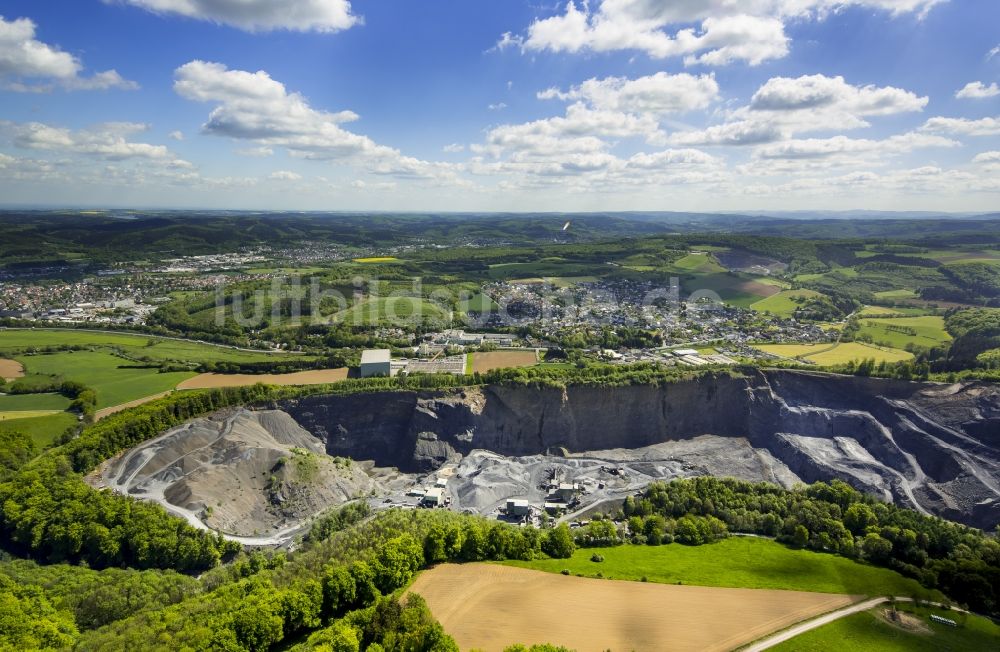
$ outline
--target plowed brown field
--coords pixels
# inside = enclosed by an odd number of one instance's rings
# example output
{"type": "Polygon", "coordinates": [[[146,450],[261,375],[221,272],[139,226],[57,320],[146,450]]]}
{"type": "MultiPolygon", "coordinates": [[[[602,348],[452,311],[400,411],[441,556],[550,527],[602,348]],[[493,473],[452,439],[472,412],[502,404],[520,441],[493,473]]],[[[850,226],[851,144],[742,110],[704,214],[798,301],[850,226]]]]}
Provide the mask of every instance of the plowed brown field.
{"type": "Polygon", "coordinates": [[[472,371],[484,373],[494,369],[520,367],[534,365],[538,361],[534,349],[524,351],[511,351],[477,352],[472,354],[472,371]]]}
{"type": "Polygon", "coordinates": [[[278,385],[301,385],[324,384],[338,382],[348,378],[348,368],[338,369],[313,370],[284,374],[264,374],[260,375],[240,374],[220,374],[210,373],[202,374],[179,383],[177,390],[248,386],[260,383],[278,385]]]}
{"type": "Polygon", "coordinates": [[[0,358],[0,377],[8,380],[22,377],[25,374],[22,366],[19,362],[12,360],[0,358]]]}
{"type": "Polygon", "coordinates": [[[716,588],[581,578],[498,565],[480,564],[443,564],[418,576],[410,590],[424,597],[434,615],[462,649],[481,649],[487,652],[499,651],[515,642],[528,645],[546,642],[583,652],[610,650],[617,652],[680,651],[721,651],[735,648],[810,617],[848,605],[859,598],[853,596],[792,591],[716,588]]]}

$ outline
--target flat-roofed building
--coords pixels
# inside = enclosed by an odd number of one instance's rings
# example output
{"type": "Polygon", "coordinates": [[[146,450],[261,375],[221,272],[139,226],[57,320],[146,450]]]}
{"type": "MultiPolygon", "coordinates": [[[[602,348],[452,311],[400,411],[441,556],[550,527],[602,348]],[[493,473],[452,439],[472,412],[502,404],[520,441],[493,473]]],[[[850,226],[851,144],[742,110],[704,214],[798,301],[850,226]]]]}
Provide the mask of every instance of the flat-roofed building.
{"type": "Polygon", "coordinates": [[[384,376],[391,376],[391,353],[389,349],[374,349],[372,350],[364,350],[361,355],[360,372],[361,377],[384,376]]]}
{"type": "Polygon", "coordinates": [[[428,488],[421,501],[422,505],[430,507],[437,507],[443,504],[444,500],[444,489],[439,487],[428,488]]]}

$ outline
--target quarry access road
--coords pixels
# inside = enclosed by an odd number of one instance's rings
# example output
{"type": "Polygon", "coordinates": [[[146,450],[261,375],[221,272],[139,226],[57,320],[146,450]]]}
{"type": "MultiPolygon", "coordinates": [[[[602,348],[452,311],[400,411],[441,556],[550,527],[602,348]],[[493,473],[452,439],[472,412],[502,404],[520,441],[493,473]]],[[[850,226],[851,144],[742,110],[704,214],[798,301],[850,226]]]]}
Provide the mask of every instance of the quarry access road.
{"type": "MultiPolygon", "coordinates": [[[[740,652],[762,652],[806,632],[830,623],[841,618],[870,609],[889,601],[889,597],[879,597],[867,600],[823,615],[799,624],[760,640],[740,650],[740,652]]],[[[911,598],[901,597],[894,599],[898,602],[914,602],[911,598]]],[[[926,602],[926,604],[938,607],[942,607],[941,603],[931,602],[926,602]]],[[[962,611],[953,607],[953,610],[962,611]]]]}
{"type": "MultiPolygon", "coordinates": [[[[761,652],[811,630],[852,614],[869,610],[889,600],[885,597],[870,599],[823,615],[791,627],[754,643],[742,649],[741,652],[761,652]]],[[[899,601],[908,601],[903,599],[899,601]]]]}

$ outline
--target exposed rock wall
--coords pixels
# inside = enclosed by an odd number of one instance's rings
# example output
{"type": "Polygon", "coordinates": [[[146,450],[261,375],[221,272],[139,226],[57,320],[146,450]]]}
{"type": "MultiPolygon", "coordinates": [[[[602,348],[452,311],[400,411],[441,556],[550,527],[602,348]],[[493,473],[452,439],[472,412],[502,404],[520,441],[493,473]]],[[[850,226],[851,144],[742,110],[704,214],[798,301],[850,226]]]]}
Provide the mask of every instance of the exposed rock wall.
{"type": "Polygon", "coordinates": [[[573,387],[566,389],[491,386],[456,392],[386,392],[347,396],[314,396],[281,404],[299,424],[325,441],[327,452],[412,471],[428,471],[447,459],[482,449],[509,456],[615,449],[632,449],[709,434],[740,439],[778,459],[805,482],[841,478],[860,488],[917,509],[984,527],[993,527],[1000,519],[1000,386],[980,383],[943,385],[787,371],[764,371],[747,377],[709,376],[663,386],[573,387]]]}

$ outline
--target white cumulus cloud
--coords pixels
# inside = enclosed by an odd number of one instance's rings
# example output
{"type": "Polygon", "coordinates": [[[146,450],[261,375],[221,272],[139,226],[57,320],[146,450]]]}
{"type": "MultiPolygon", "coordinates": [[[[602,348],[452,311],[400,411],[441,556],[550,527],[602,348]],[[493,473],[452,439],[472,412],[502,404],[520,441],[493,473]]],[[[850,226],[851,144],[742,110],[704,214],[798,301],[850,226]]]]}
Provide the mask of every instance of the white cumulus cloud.
{"type": "Polygon", "coordinates": [[[921,16],[943,0],[597,0],[591,2],[570,0],[561,13],[534,20],[523,35],[505,32],[494,47],[500,51],[515,46],[525,50],[562,52],[636,50],[655,58],[683,56],[686,64],[723,65],[738,61],[754,65],[787,55],[789,39],[785,33],[785,24],[790,19],[821,19],[831,12],[849,6],[868,7],[886,11],[893,15],[911,13],[921,16]]]}
{"type": "Polygon", "coordinates": [[[922,111],[929,99],[897,87],[857,86],[848,83],[840,76],[833,77],[817,74],[795,78],[775,77],[765,82],[753,95],[748,105],[730,112],[723,124],[710,126],[704,129],[675,132],[666,141],[674,145],[753,145],[790,138],[801,133],[864,128],[871,125],[867,118],[922,111]]]}
{"type": "Polygon", "coordinates": [[[615,111],[660,115],[705,109],[719,97],[719,87],[713,75],[670,74],[665,72],[659,72],[653,75],[632,79],[621,77],[610,77],[603,79],[592,78],[564,92],[552,87],[538,94],[539,99],[584,100],[597,109],[615,111]]]}
{"type": "Polygon", "coordinates": [[[176,69],[174,88],[179,95],[192,100],[216,104],[202,128],[204,133],[253,143],[259,152],[282,146],[294,157],[318,160],[348,160],[366,164],[372,173],[414,178],[453,178],[452,165],[444,163],[432,163],[402,155],[398,150],[378,144],[368,137],[344,129],[341,125],[358,119],[358,114],[348,110],[331,113],[313,108],[302,95],[290,91],[264,71],[252,72],[228,69],[224,64],[194,60],[176,69]]]}
{"type": "Polygon", "coordinates": [[[977,120],[961,118],[934,117],[926,121],[921,130],[926,132],[945,133],[956,135],[977,136],[993,136],[1000,135],[1000,117],[985,117],[977,120]]]}
{"type": "Polygon", "coordinates": [[[956,92],[955,97],[961,99],[984,99],[994,97],[1000,94],[1000,87],[994,82],[987,86],[981,81],[967,83],[962,89],[956,92]]]}
{"type": "Polygon", "coordinates": [[[82,130],[73,130],[66,128],[51,126],[40,122],[14,123],[3,123],[5,131],[9,132],[15,145],[23,149],[45,150],[80,154],[103,158],[108,160],[149,159],[175,163],[175,157],[166,146],[133,141],[131,136],[148,130],[147,125],[135,123],[106,123],[82,130]]]}
{"type": "Polygon", "coordinates": [[[37,25],[29,18],[20,18],[9,21],[0,15],[0,87],[19,92],[45,92],[57,87],[67,90],[102,90],[114,88],[129,90],[139,88],[136,83],[125,79],[115,70],[99,72],[87,77],[81,75],[83,64],[74,56],[36,38],[37,25]]]}
{"type": "Polygon", "coordinates": [[[271,180],[282,181],[297,181],[302,179],[301,175],[292,171],[280,170],[271,173],[268,178],[271,180]]]}
{"type": "Polygon", "coordinates": [[[250,32],[264,32],[276,30],[333,32],[347,29],[358,23],[360,19],[352,14],[350,0],[226,0],[103,0],[109,3],[116,2],[136,6],[158,14],[176,14],[195,19],[208,21],[231,26],[250,32]]]}

